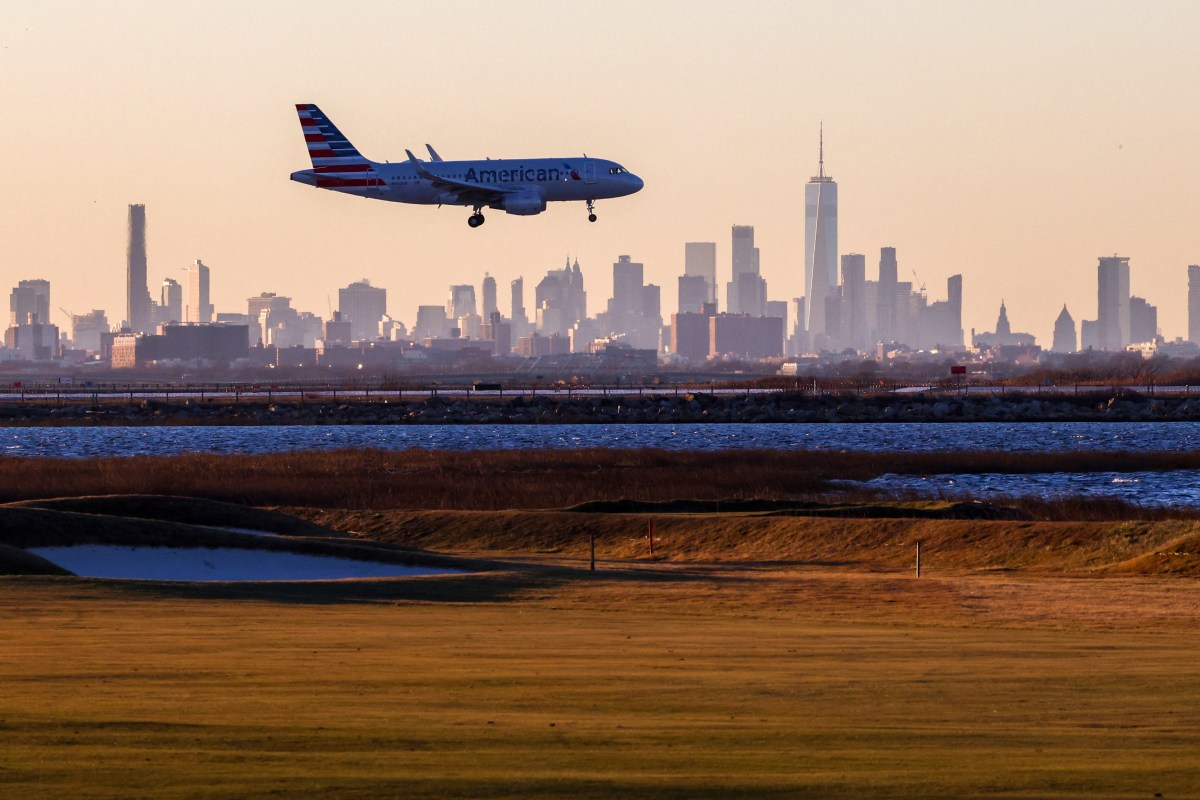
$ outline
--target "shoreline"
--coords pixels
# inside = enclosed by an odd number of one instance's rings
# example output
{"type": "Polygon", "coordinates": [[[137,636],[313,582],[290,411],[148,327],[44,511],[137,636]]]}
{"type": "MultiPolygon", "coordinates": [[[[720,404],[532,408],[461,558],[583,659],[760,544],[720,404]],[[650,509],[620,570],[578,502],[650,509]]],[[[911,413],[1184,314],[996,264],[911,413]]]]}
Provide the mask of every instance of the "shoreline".
{"type": "Polygon", "coordinates": [[[497,424],[526,425],[742,423],[1041,422],[1200,422],[1200,399],[1187,396],[1155,397],[1133,394],[1017,394],[1007,397],[928,394],[863,396],[818,396],[788,392],[738,395],[691,393],[678,395],[532,396],[459,398],[435,396],[416,399],[360,399],[337,403],[298,400],[294,402],[145,399],[131,403],[66,404],[50,400],[0,404],[0,427],[275,425],[448,425],[497,424]]]}

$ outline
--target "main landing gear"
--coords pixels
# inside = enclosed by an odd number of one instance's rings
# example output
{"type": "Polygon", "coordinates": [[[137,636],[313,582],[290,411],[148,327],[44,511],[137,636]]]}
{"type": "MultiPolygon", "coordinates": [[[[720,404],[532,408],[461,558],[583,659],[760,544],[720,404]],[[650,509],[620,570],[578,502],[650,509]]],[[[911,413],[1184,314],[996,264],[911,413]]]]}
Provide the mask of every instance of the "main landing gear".
{"type": "Polygon", "coordinates": [[[474,206],[474,212],[468,219],[468,225],[472,228],[476,228],[482,225],[485,221],[485,216],[480,212],[481,206],[474,206]]]}
{"type": "Polygon", "coordinates": [[[587,209],[589,213],[588,218],[589,222],[594,222],[598,219],[594,211],[594,200],[590,199],[586,201],[587,209]]]}

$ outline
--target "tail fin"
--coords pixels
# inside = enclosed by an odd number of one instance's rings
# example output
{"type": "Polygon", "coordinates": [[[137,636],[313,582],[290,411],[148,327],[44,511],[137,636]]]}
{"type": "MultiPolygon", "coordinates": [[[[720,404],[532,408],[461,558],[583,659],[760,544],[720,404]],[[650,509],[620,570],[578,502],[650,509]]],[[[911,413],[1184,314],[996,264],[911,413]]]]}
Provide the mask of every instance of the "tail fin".
{"type": "Polygon", "coordinates": [[[296,108],[313,167],[312,174],[319,188],[349,188],[382,186],[384,182],[374,169],[374,164],[362,155],[315,104],[297,104],[296,108]]]}

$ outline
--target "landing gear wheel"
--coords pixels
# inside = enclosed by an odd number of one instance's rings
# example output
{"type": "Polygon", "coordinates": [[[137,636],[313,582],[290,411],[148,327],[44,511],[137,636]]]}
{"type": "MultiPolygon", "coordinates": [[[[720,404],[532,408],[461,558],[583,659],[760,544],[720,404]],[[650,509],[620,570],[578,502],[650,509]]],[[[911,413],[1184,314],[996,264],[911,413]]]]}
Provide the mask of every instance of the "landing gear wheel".
{"type": "Polygon", "coordinates": [[[598,219],[597,218],[596,214],[592,213],[588,216],[589,223],[590,222],[594,222],[598,219]]]}
{"type": "Polygon", "coordinates": [[[472,228],[476,228],[482,225],[485,221],[484,216],[480,213],[476,212],[468,218],[468,225],[472,228]]]}
{"type": "Polygon", "coordinates": [[[594,200],[590,199],[586,201],[587,209],[589,213],[588,218],[589,222],[594,222],[598,219],[594,211],[594,200]]]}

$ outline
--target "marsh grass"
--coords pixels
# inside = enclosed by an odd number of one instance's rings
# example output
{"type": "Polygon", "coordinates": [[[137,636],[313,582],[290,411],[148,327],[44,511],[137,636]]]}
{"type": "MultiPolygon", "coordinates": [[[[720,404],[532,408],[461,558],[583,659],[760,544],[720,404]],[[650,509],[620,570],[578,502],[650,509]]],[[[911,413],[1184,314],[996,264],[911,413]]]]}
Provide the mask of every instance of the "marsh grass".
{"type": "MultiPolygon", "coordinates": [[[[750,499],[779,500],[878,499],[884,495],[836,486],[832,481],[863,481],[885,474],[1083,472],[1200,469],[1200,451],[1177,453],[1106,453],[943,452],[925,453],[732,450],[703,452],[654,450],[585,449],[579,450],[404,451],[352,450],[255,455],[192,454],[179,456],[83,459],[0,458],[0,501],[119,494],[190,496],[254,506],[310,506],[363,509],[415,508],[497,510],[509,508],[563,508],[590,501],[627,499],[645,501],[750,499]]],[[[1128,510],[1105,501],[1079,501],[1072,513],[1108,515],[1128,510]]]]}

